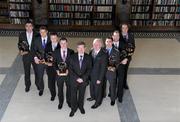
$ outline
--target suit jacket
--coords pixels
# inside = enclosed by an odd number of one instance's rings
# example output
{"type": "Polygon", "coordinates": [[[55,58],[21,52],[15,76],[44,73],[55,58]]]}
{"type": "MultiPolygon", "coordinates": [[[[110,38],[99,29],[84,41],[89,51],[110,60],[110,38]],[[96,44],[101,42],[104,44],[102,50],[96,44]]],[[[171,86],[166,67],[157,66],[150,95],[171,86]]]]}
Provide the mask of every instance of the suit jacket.
{"type": "Polygon", "coordinates": [[[92,52],[94,51],[91,51],[90,54],[93,60],[92,62],[94,63],[92,63],[93,65],[90,78],[91,78],[91,81],[95,81],[100,80],[102,83],[103,81],[104,80],[107,69],[108,60],[108,56],[106,52],[105,52],[102,48],[94,59],[93,56],[92,52]]]}
{"type": "MultiPolygon", "coordinates": [[[[36,52],[39,51],[44,58],[45,54],[45,50],[42,45],[42,41],[41,36],[39,36],[35,39],[34,46],[33,45],[34,49],[33,47],[34,56],[36,56],[36,52]]],[[[47,48],[48,43],[50,43],[51,42],[49,36],[47,39],[46,46],[47,48]]]]}
{"type": "MultiPolygon", "coordinates": [[[[125,38],[124,39],[121,33],[120,35],[119,44],[119,48],[118,49],[120,53],[123,49],[127,48],[126,47],[128,42],[129,43],[133,44],[134,48],[135,46],[135,42],[134,37],[132,33],[128,33],[128,38],[127,42],[125,38]]],[[[129,59],[127,60],[131,60],[131,56],[126,57],[129,59]]]]}
{"type": "Polygon", "coordinates": [[[54,51],[59,48],[59,44],[58,43],[56,47],[53,51],[52,46],[52,42],[51,42],[47,44],[45,50],[45,54],[49,53],[50,51],[52,53],[52,57],[54,52],[54,51]]]}
{"type": "Polygon", "coordinates": [[[33,32],[33,35],[31,45],[29,45],[26,34],[26,30],[25,32],[20,33],[18,43],[21,43],[22,41],[26,41],[31,48],[30,47],[30,52],[33,52],[34,44],[36,36],[37,38],[37,34],[34,30],[33,32]]]}
{"type": "Polygon", "coordinates": [[[114,61],[113,62],[113,63],[116,67],[119,63],[120,56],[119,51],[119,50],[114,47],[113,46],[110,52],[110,55],[109,53],[105,48],[106,53],[107,51],[108,57],[108,64],[110,61],[110,57],[112,57],[114,61]]]}
{"type": "Polygon", "coordinates": [[[87,82],[89,77],[89,76],[91,72],[92,65],[92,61],[91,57],[87,54],[85,52],[83,59],[81,68],[80,69],[79,60],[78,53],[73,54],[70,58],[69,63],[69,69],[70,81],[74,84],[78,84],[78,82],[76,81],[78,78],[82,78],[84,82],[85,83],[89,83],[87,82]]]}
{"type": "MultiPolygon", "coordinates": [[[[61,55],[61,49],[62,48],[58,47],[57,48],[54,52],[53,54],[54,62],[55,69],[58,70],[57,64],[60,62],[63,62],[63,59],[61,55]]],[[[68,66],[69,64],[69,59],[72,54],[74,54],[74,51],[73,50],[68,48],[67,50],[67,54],[66,61],[65,61],[68,66]]]]}

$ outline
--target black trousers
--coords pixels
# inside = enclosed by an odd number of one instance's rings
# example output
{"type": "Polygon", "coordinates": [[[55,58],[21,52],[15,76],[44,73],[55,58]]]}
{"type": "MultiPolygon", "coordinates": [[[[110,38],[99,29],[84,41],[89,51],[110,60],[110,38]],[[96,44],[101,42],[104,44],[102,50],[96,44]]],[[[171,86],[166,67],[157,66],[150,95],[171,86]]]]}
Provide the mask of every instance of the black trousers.
{"type": "Polygon", "coordinates": [[[29,88],[31,85],[31,64],[33,66],[35,77],[35,84],[38,88],[38,76],[37,71],[38,73],[37,68],[37,66],[34,61],[33,56],[31,53],[29,53],[25,55],[24,54],[22,58],[23,62],[24,72],[25,76],[24,74],[25,83],[25,87],[29,88]]]}
{"type": "Polygon", "coordinates": [[[118,73],[117,79],[118,77],[118,83],[117,96],[120,101],[122,101],[123,95],[123,91],[124,91],[123,87],[124,85],[124,81],[125,71],[126,65],[121,64],[118,66],[117,75],[118,73]]]}
{"type": "Polygon", "coordinates": [[[111,101],[115,101],[116,97],[116,92],[117,84],[116,71],[115,72],[109,71],[107,69],[106,78],[108,82],[109,80],[110,87],[109,85],[109,90],[111,101]]]}
{"type": "Polygon", "coordinates": [[[71,91],[70,87],[69,76],[57,76],[57,80],[58,92],[59,104],[63,104],[64,100],[64,91],[63,93],[64,89],[64,82],[66,85],[66,101],[69,105],[71,102],[71,91]]]}
{"type": "Polygon", "coordinates": [[[131,59],[129,59],[129,60],[125,66],[125,70],[124,79],[123,87],[126,87],[127,85],[127,77],[129,65],[131,61],[131,59]]]}
{"type": "Polygon", "coordinates": [[[56,72],[53,66],[48,66],[46,70],[47,71],[48,81],[48,87],[50,91],[52,97],[55,97],[56,95],[56,88],[55,84],[56,78],[56,72]]]}
{"type": "Polygon", "coordinates": [[[47,67],[47,65],[41,64],[37,64],[38,74],[37,72],[38,76],[38,86],[40,91],[43,91],[44,89],[44,81],[43,76],[44,78],[44,73],[47,67]]]}
{"type": "Polygon", "coordinates": [[[95,83],[98,81],[96,80],[91,78],[90,85],[90,92],[91,98],[95,99],[95,103],[96,105],[100,105],[102,103],[103,93],[103,88],[104,82],[103,84],[104,80],[103,82],[102,80],[100,84],[95,83]]]}
{"type": "Polygon", "coordinates": [[[85,92],[87,84],[85,82],[80,84],[74,85],[76,84],[71,84],[71,108],[73,112],[74,110],[74,113],[77,109],[78,108],[82,110],[84,105],[84,100],[85,92]]]}

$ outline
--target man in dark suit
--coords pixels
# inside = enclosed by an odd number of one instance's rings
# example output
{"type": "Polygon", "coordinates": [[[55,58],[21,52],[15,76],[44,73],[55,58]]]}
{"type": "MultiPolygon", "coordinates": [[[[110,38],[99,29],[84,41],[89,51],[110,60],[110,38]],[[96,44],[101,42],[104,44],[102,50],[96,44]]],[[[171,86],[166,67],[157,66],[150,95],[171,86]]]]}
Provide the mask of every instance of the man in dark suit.
{"type": "MultiPolygon", "coordinates": [[[[131,59],[131,56],[129,56],[125,57],[122,61],[121,59],[119,66],[118,67],[117,73],[118,73],[117,79],[118,77],[118,88],[117,93],[119,103],[120,102],[122,102],[123,94],[123,88],[126,89],[128,89],[129,88],[127,84],[127,73],[128,63],[131,59]]],[[[123,38],[119,31],[114,31],[113,34],[113,46],[118,49],[121,54],[122,50],[126,50],[128,42],[129,43],[130,43],[135,46],[134,41],[133,35],[130,33],[127,34],[128,40],[121,39],[123,38]]],[[[125,25],[123,26],[128,27],[127,24],[123,24],[122,26],[125,25]]]]}
{"type": "Polygon", "coordinates": [[[93,48],[91,52],[90,53],[91,57],[92,56],[93,61],[93,65],[90,77],[90,95],[91,97],[86,100],[90,101],[95,100],[95,102],[93,106],[90,107],[93,109],[94,109],[101,105],[103,96],[103,86],[105,81],[105,77],[107,69],[108,57],[107,53],[102,49],[102,40],[97,38],[95,40],[94,38],[93,44],[93,48]]]}
{"type": "Polygon", "coordinates": [[[106,46],[105,48],[108,54],[108,66],[106,74],[106,80],[109,81],[110,86],[109,88],[109,92],[111,100],[111,105],[113,106],[115,104],[116,96],[117,80],[117,75],[116,70],[119,64],[119,58],[120,60],[119,50],[113,47],[113,39],[111,37],[107,37],[105,42],[106,46]]]}
{"type": "Polygon", "coordinates": [[[50,39],[48,35],[48,31],[46,27],[45,26],[41,26],[40,29],[40,36],[36,38],[34,45],[34,54],[35,52],[34,60],[37,65],[38,73],[38,82],[39,92],[39,96],[42,96],[43,95],[44,87],[44,79],[43,81],[44,72],[47,66],[44,62],[45,56],[45,49],[48,43],[50,43],[50,39]]]}
{"type": "Polygon", "coordinates": [[[54,101],[56,94],[56,89],[55,85],[56,77],[56,70],[54,69],[53,62],[53,52],[58,48],[59,48],[58,40],[58,36],[57,33],[53,32],[50,34],[50,38],[51,42],[46,45],[45,52],[45,59],[46,63],[45,63],[47,66],[46,70],[48,78],[48,87],[50,91],[51,95],[51,101],[54,101]]]}
{"type": "Polygon", "coordinates": [[[34,46],[33,44],[35,40],[35,36],[37,35],[35,31],[33,31],[33,25],[32,20],[31,22],[30,20],[26,22],[25,27],[26,31],[21,33],[19,36],[18,46],[20,53],[20,55],[22,55],[23,64],[25,76],[25,91],[28,92],[30,90],[31,82],[30,76],[31,72],[30,74],[31,64],[32,64],[34,70],[35,76],[35,83],[38,88],[37,67],[35,63],[34,64],[33,55],[33,50],[34,46]],[[26,43],[27,45],[27,50],[22,50],[24,49],[19,46],[20,45],[22,44],[20,43],[26,43]]]}
{"type": "Polygon", "coordinates": [[[74,116],[75,111],[76,113],[77,108],[79,108],[81,113],[84,114],[85,114],[84,105],[84,98],[86,87],[88,84],[89,76],[91,72],[92,65],[92,61],[90,56],[89,55],[85,53],[85,43],[83,42],[79,42],[77,45],[77,53],[73,54],[70,58],[69,67],[69,71],[71,86],[71,111],[69,116],[71,117],[74,116]]]}
{"type": "Polygon", "coordinates": [[[69,62],[69,58],[74,52],[73,50],[68,48],[68,42],[66,38],[62,37],[60,40],[59,45],[60,43],[60,48],[56,49],[53,55],[55,63],[54,61],[54,63],[57,74],[57,78],[58,94],[59,102],[58,109],[61,109],[63,105],[64,99],[64,94],[63,90],[64,86],[64,81],[66,85],[67,90],[66,88],[66,101],[69,107],[70,107],[70,84],[68,72],[68,69],[67,70],[66,68],[66,73],[60,73],[59,71],[58,64],[62,62],[65,62],[66,66],[67,64],[67,68],[68,68],[69,62]]]}

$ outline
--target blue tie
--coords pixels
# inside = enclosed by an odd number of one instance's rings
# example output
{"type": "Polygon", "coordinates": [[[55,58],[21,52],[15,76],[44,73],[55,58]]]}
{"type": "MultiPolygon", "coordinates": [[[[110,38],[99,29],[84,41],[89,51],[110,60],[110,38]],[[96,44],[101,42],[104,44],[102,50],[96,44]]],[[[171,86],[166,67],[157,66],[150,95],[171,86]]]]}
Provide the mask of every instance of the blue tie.
{"type": "Polygon", "coordinates": [[[43,45],[44,50],[46,45],[46,40],[44,38],[43,42],[42,47],[43,45]]]}

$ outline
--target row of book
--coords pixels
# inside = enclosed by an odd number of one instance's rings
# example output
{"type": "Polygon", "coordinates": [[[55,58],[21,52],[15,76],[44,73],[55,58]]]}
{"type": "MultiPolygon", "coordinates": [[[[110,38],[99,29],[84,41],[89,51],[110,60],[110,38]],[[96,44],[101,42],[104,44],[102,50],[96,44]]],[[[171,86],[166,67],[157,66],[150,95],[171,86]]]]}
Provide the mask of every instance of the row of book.
{"type": "Polygon", "coordinates": [[[12,18],[11,20],[10,18],[10,23],[13,24],[25,24],[28,19],[24,19],[16,18],[12,18]]]}
{"type": "Polygon", "coordinates": [[[132,0],[132,4],[138,5],[142,4],[145,5],[143,4],[150,5],[152,2],[152,0],[132,0]]]}
{"type": "Polygon", "coordinates": [[[28,2],[32,2],[32,0],[9,0],[9,2],[23,2],[21,3],[28,2]]]}
{"type": "Polygon", "coordinates": [[[175,25],[175,21],[171,20],[173,21],[152,21],[148,20],[150,21],[144,21],[142,20],[140,21],[135,20],[130,23],[134,26],[174,26],[175,25]]]}
{"type": "Polygon", "coordinates": [[[134,26],[150,26],[151,24],[151,22],[150,21],[140,20],[136,21],[138,20],[133,20],[132,22],[131,20],[131,25],[134,26]]]}
{"type": "Polygon", "coordinates": [[[79,19],[78,18],[82,19],[80,18],[89,19],[109,19],[107,20],[112,19],[112,14],[110,13],[98,13],[94,14],[88,13],[72,13],[66,12],[68,13],[62,12],[50,12],[49,14],[49,18],[67,18],[71,19],[75,18],[79,19]]]}
{"type": "Polygon", "coordinates": [[[5,10],[0,10],[0,16],[9,16],[9,12],[8,11],[4,9],[5,10]]]}
{"type": "Polygon", "coordinates": [[[31,9],[31,5],[29,4],[13,4],[11,3],[9,7],[10,9],[23,10],[30,10],[31,9]]]}
{"type": "Polygon", "coordinates": [[[10,17],[29,17],[30,16],[29,12],[19,11],[10,11],[9,15],[10,13],[10,17]]]}
{"type": "Polygon", "coordinates": [[[7,9],[8,8],[8,4],[6,3],[1,3],[0,5],[0,9],[7,9]]]}
{"type": "Polygon", "coordinates": [[[165,14],[161,13],[163,14],[153,14],[152,18],[155,19],[174,19],[175,18],[175,14],[165,14]]]}
{"type": "Polygon", "coordinates": [[[74,11],[74,6],[70,5],[50,5],[49,8],[50,6],[50,11],[74,11]]]}
{"type": "Polygon", "coordinates": [[[176,8],[175,6],[168,7],[166,6],[164,7],[160,6],[162,7],[157,6],[159,7],[156,6],[154,10],[156,12],[175,12],[176,8]]]}
{"type": "Polygon", "coordinates": [[[68,4],[66,3],[71,4],[101,4],[107,5],[111,4],[109,5],[116,4],[116,0],[49,0],[49,3],[57,3],[68,4]]]}
{"type": "Polygon", "coordinates": [[[97,19],[112,19],[112,14],[110,13],[96,13],[96,15],[95,13],[93,17],[97,19]]]}
{"type": "Polygon", "coordinates": [[[150,14],[144,13],[142,14],[131,14],[130,18],[131,16],[131,19],[149,19],[150,18],[150,14]]]}
{"type": "Polygon", "coordinates": [[[113,11],[113,7],[111,6],[93,6],[87,5],[89,6],[77,5],[50,5],[49,8],[50,6],[50,11],[83,11],[81,12],[85,11],[83,12],[89,12],[95,10],[93,11],[102,12],[112,12],[113,11]]]}
{"type": "Polygon", "coordinates": [[[93,23],[93,25],[112,25],[113,24],[111,20],[106,21],[104,20],[94,20],[93,23]]]}
{"type": "Polygon", "coordinates": [[[150,8],[150,6],[132,6],[131,8],[131,12],[149,12],[150,8]]]}
{"type": "Polygon", "coordinates": [[[94,4],[105,4],[106,5],[111,4],[109,5],[113,4],[116,4],[116,0],[94,0],[94,4]]]}
{"type": "Polygon", "coordinates": [[[153,26],[174,26],[175,25],[175,21],[171,20],[173,21],[153,21],[152,27],[153,26]]]}
{"type": "Polygon", "coordinates": [[[61,12],[50,12],[49,14],[49,18],[73,18],[73,13],[69,13],[61,12]]]}
{"type": "Polygon", "coordinates": [[[49,3],[63,3],[61,4],[65,3],[66,5],[66,3],[71,4],[91,4],[92,2],[92,0],[49,0],[49,3]]]}
{"type": "Polygon", "coordinates": [[[175,5],[177,0],[155,0],[155,3],[158,5],[175,5]]]}

